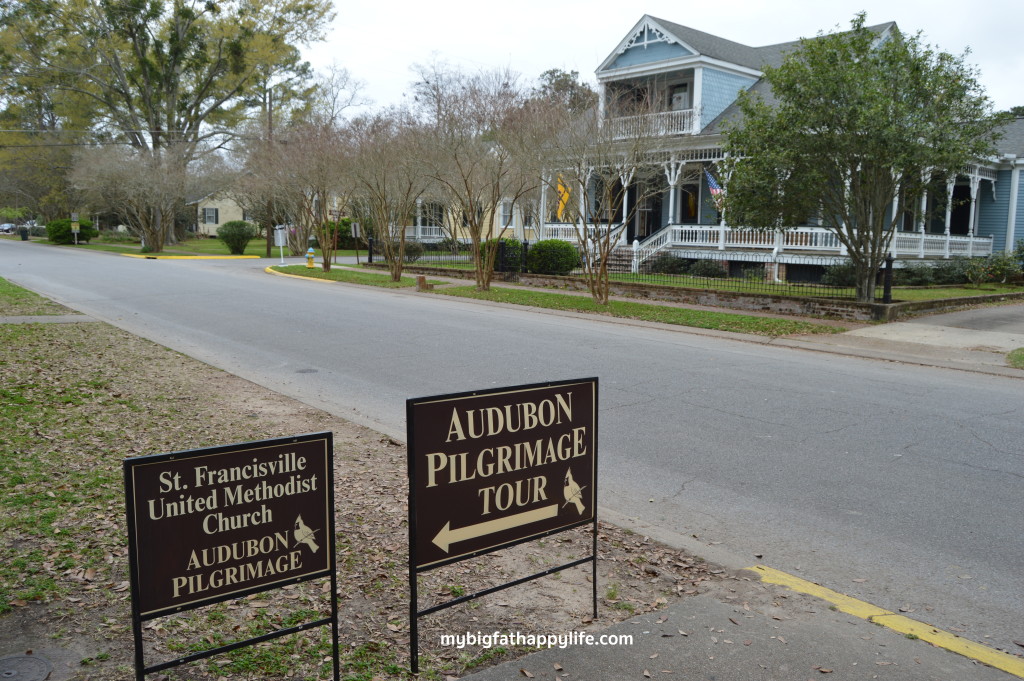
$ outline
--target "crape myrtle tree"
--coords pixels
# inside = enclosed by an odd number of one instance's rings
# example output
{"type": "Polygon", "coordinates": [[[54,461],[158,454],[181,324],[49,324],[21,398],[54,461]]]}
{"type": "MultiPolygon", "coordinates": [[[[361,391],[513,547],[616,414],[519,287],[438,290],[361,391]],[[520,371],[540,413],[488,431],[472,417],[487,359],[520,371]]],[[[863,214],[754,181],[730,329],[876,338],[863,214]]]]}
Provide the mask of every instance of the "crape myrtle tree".
{"type": "Polygon", "coordinates": [[[258,93],[259,118],[248,122],[232,148],[237,163],[243,171],[228,193],[267,234],[268,258],[272,242],[273,227],[288,224],[289,249],[293,256],[306,252],[309,234],[314,234],[319,241],[334,244],[331,219],[313,220],[312,213],[323,207],[320,218],[328,218],[331,210],[344,205],[344,127],[343,114],[350,107],[363,103],[360,94],[362,83],[353,78],[346,69],[333,65],[310,81],[295,73],[291,80],[277,80],[268,86],[265,81],[258,93]],[[309,200],[315,193],[324,193],[329,185],[333,191],[315,202],[309,200]],[[303,161],[308,154],[309,164],[303,161]]]}
{"type": "MultiPolygon", "coordinates": [[[[183,178],[188,165],[204,150],[225,140],[252,108],[251,94],[268,64],[294,63],[294,45],[321,39],[332,14],[329,0],[230,0],[220,3],[180,0],[25,0],[0,6],[0,57],[5,88],[29,82],[45,83],[92,111],[94,134],[98,142],[122,144],[133,151],[146,171],[164,172],[169,179],[183,178]]],[[[174,238],[174,217],[184,199],[184,184],[178,183],[178,206],[169,207],[162,197],[145,211],[132,210],[147,222],[129,225],[146,234],[148,246],[160,252],[166,240],[174,238]]]]}
{"type": "Polygon", "coordinates": [[[966,164],[992,154],[999,121],[976,78],[977,74],[963,59],[922,44],[920,34],[909,37],[894,30],[884,36],[866,27],[863,12],[853,19],[850,31],[804,39],[779,67],[764,67],[764,77],[772,91],[766,99],[747,91],[740,95],[741,121],[726,132],[724,215],[731,225],[778,231],[816,217],[844,244],[855,271],[857,301],[873,301],[876,275],[887,254],[897,224],[918,204],[932,177],[953,177],[966,164]]]}
{"type": "Polygon", "coordinates": [[[405,261],[406,227],[412,224],[416,214],[417,200],[425,194],[432,181],[420,160],[419,151],[423,133],[422,126],[408,110],[403,108],[390,108],[371,115],[357,117],[346,125],[349,149],[347,172],[351,183],[350,213],[373,235],[375,244],[386,260],[393,281],[400,280],[405,261]]]}
{"type": "Polygon", "coordinates": [[[616,114],[628,117],[632,125],[619,127],[614,120],[602,120],[596,107],[582,114],[556,100],[546,107],[553,139],[546,148],[546,171],[543,176],[548,196],[557,200],[557,221],[573,224],[581,257],[582,273],[593,299],[602,306],[608,304],[610,291],[609,260],[627,227],[647,200],[662,190],[665,175],[654,157],[660,138],[657,128],[644,116],[653,110],[648,101],[618,102],[615,109],[616,114]]]}
{"type": "Polygon", "coordinates": [[[469,74],[436,64],[429,67],[419,67],[415,89],[419,115],[422,122],[418,157],[434,184],[434,196],[442,196],[458,233],[469,236],[474,263],[476,288],[483,291],[490,287],[500,240],[511,226],[502,220],[502,213],[510,218],[518,207],[539,185],[543,127],[533,107],[529,106],[529,90],[520,84],[518,76],[506,69],[469,74]],[[509,210],[499,210],[504,201],[509,210]]]}

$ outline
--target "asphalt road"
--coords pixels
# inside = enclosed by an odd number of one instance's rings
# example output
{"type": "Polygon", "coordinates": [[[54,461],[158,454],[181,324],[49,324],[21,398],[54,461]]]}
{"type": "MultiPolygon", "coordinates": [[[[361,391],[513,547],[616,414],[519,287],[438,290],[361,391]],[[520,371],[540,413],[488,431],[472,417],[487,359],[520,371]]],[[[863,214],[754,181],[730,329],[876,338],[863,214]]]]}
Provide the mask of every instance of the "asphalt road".
{"type": "Polygon", "coordinates": [[[724,551],[740,562],[764,563],[892,610],[907,609],[922,621],[1012,650],[1024,629],[1024,458],[1021,447],[1024,399],[1020,380],[828,355],[661,328],[466,302],[441,297],[271,277],[259,261],[167,261],[141,260],[0,240],[0,275],[79,310],[288,395],[403,439],[406,398],[549,380],[598,376],[600,380],[601,507],[706,547],[709,555],[724,551]]]}

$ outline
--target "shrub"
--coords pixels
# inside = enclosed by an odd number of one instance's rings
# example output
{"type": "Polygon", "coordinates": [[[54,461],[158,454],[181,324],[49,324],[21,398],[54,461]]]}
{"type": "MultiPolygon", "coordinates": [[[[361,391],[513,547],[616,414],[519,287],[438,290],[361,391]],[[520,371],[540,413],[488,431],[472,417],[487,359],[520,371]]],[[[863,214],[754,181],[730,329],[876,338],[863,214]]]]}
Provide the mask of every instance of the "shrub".
{"type": "Polygon", "coordinates": [[[934,268],[930,265],[922,263],[909,263],[904,268],[894,269],[893,276],[893,281],[895,285],[902,286],[928,286],[935,283],[935,273],[934,268]]]}
{"type": "Polygon", "coordinates": [[[690,267],[687,272],[690,276],[704,278],[725,278],[728,274],[720,261],[701,259],[694,262],[690,267]]]}
{"type": "Polygon", "coordinates": [[[454,255],[469,249],[469,245],[457,239],[446,237],[434,245],[435,249],[451,253],[454,255]]]}
{"type": "Polygon", "coordinates": [[[574,244],[556,239],[539,241],[530,248],[527,257],[527,267],[531,273],[565,276],[580,265],[579,252],[574,244]]]}
{"type": "Polygon", "coordinates": [[[842,263],[826,266],[821,281],[822,285],[843,288],[856,286],[856,269],[852,262],[844,262],[842,263]]]}
{"type": "Polygon", "coordinates": [[[1014,255],[1003,252],[999,252],[989,256],[990,277],[994,281],[1005,283],[1019,275],[1021,271],[1021,267],[1014,255]]]}
{"type": "Polygon", "coordinates": [[[965,273],[969,282],[979,287],[981,283],[989,280],[991,273],[989,263],[986,258],[971,258],[967,263],[965,269],[965,273]]]}
{"type": "Polygon", "coordinates": [[[656,274],[680,275],[685,273],[689,265],[689,261],[669,253],[664,252],[659,254],[648,263],[646,268],[649,273],[656,274]]]}
{"type": "Polygon", "coordinates": [[[407,263],[413,263],[420,259],[424,254],[425,248],[422,243],[415,241],[406,241],[404,247],[404,261],[407,263]]]}
{"type": "Polygon", "coordinates": [[[948,260],[944,260],[936,264],[933,269],[934,283],[940,285],[947,285],[962,284],[968,281],[967,272],[966,272],[969,261],[966,257],[958,257],[948,260]]]}
{"type": "Polygon", "coordinates": [[[766,270],[764,264],[754,264],[742,267],[742,277],[745,281],[755,283],[764,282],[766,277],[766,270]]]}
{"type": "Polygon", "coordinates": [[[42,225],[33,225],[29,227],[29,232],[30,236],[39,237],[47,237],[47,232],[46,227],[42,225]]]}
{"type": "Polygon", "coordinates": [[[253,225],[246,221],[230,221],[217,228],[217,236],[228,248],[230,253],[234,255],[243,255],[247,244],[256,236],[256,230],[253,225]]]}
{"type": "Polygon", "coordinates": [[[328,221],[325,225],[325,232],[333,236],[338,249],[344,250],[354,248],[354,241],[351,235],[351,226],[352,220],[349,218],[342,218],[338,221],[328,221]]]}
{"type": "MultiPolygon", "coordinates": [[[[60,219],[47,223],[46,228],[46,237],[51,243],[58,244],[74,244],[76,240],[71,228],[71,219],[60,219]]],[[[79,221],[79,233],[77,239],[77,243],[87,243],[98,235],[98,230],[92,229],[92,222],[88,219],[79,221]]]]}
{"type": "Polygon", "coordinates": [[[489,240],[482,245],[489,248],[500,242],[504,242],[504,250],[498,245],[498,251],[495,257],[495,271],[502,272],[518,272],[522,270],[522,251],[523,247],[522,242],[517,239],[511,238],[493,239],[489,240]],[[504,255],[504,261],[501,262],[502,255],[504,255]]]}
{"type": "Polygon", "coordinates": [[[129,232],[113,229],[111,230],[101,230],[98,236],[98,240],[104,243],[129,243],[136,242],[139,240],[129,232]]]}

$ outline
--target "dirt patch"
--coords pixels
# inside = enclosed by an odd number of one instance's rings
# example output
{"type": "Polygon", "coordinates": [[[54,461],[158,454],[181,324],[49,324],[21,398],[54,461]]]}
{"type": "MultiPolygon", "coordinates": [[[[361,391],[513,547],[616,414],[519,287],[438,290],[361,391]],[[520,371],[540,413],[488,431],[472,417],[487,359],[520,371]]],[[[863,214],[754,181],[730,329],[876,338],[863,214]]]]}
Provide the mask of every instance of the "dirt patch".
{"type": "MultiPolygon", "coordinates": [[[[121,463],[122,458],[321,431],[334,432],[336,517],[342,679],[406,678],[409,661],[406,450],[403,444],[103,324],[0,324],[0,389],[5,397],[0,415],[1,470],[11,489],[0,502],[0,538],[5,556],[0,590],[0,657],[33,650],[55,662],[51,680],[76,679],[98,681],[130,678],[134,667],[121,463]]],[[[421,665],[425,678],[457,677],[474,669],[529,652],[526,646],[460,649],[442,645],[440,635],[498,631],[549,634],[598,629],[697,592],[720,572],[692,556],[604,523],[599,527],[598,620],[591,620],[591,566],[578,567],[448,609],[420,619],[421,665]]],[[[329,586],[323,579],[145,623],[146,663],[150,664],[326,615],[329,586]]],[[[420,609],[588,555],[592,539],[588,531],[576,530],[420,575],[420,609]]],[[[330,678],[330,627],[322,627],[153,675],[149,679],[330,678]]]]}

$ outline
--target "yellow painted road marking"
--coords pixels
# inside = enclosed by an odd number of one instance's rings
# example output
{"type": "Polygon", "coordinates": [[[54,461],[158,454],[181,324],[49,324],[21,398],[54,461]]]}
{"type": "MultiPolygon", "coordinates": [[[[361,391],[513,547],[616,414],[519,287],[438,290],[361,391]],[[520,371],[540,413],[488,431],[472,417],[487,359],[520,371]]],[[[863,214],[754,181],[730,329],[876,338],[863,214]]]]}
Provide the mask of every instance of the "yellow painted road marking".
{"type": "Polygon", "coordinates": [[[886,627],[905,635],[911,635],[934,645],[1002,670],[1024,679],[1024,659],[977,643],[851,597],[783,572],[761,565],[747,568],[759,575],[762,581],[783,586],[793,591],[813,596],[831,603],[840,611],[886,627]]]}
{"type": "Polygon", "coordinates": [[[144,254],[120,253],[121,256],[145,259],[168,259],[187,260],[210,259],[259,259],[261,256],[249,255],[227,255],[223,256],[215,255],[205,255],[194,256],[174,255],[144,254]]]}

